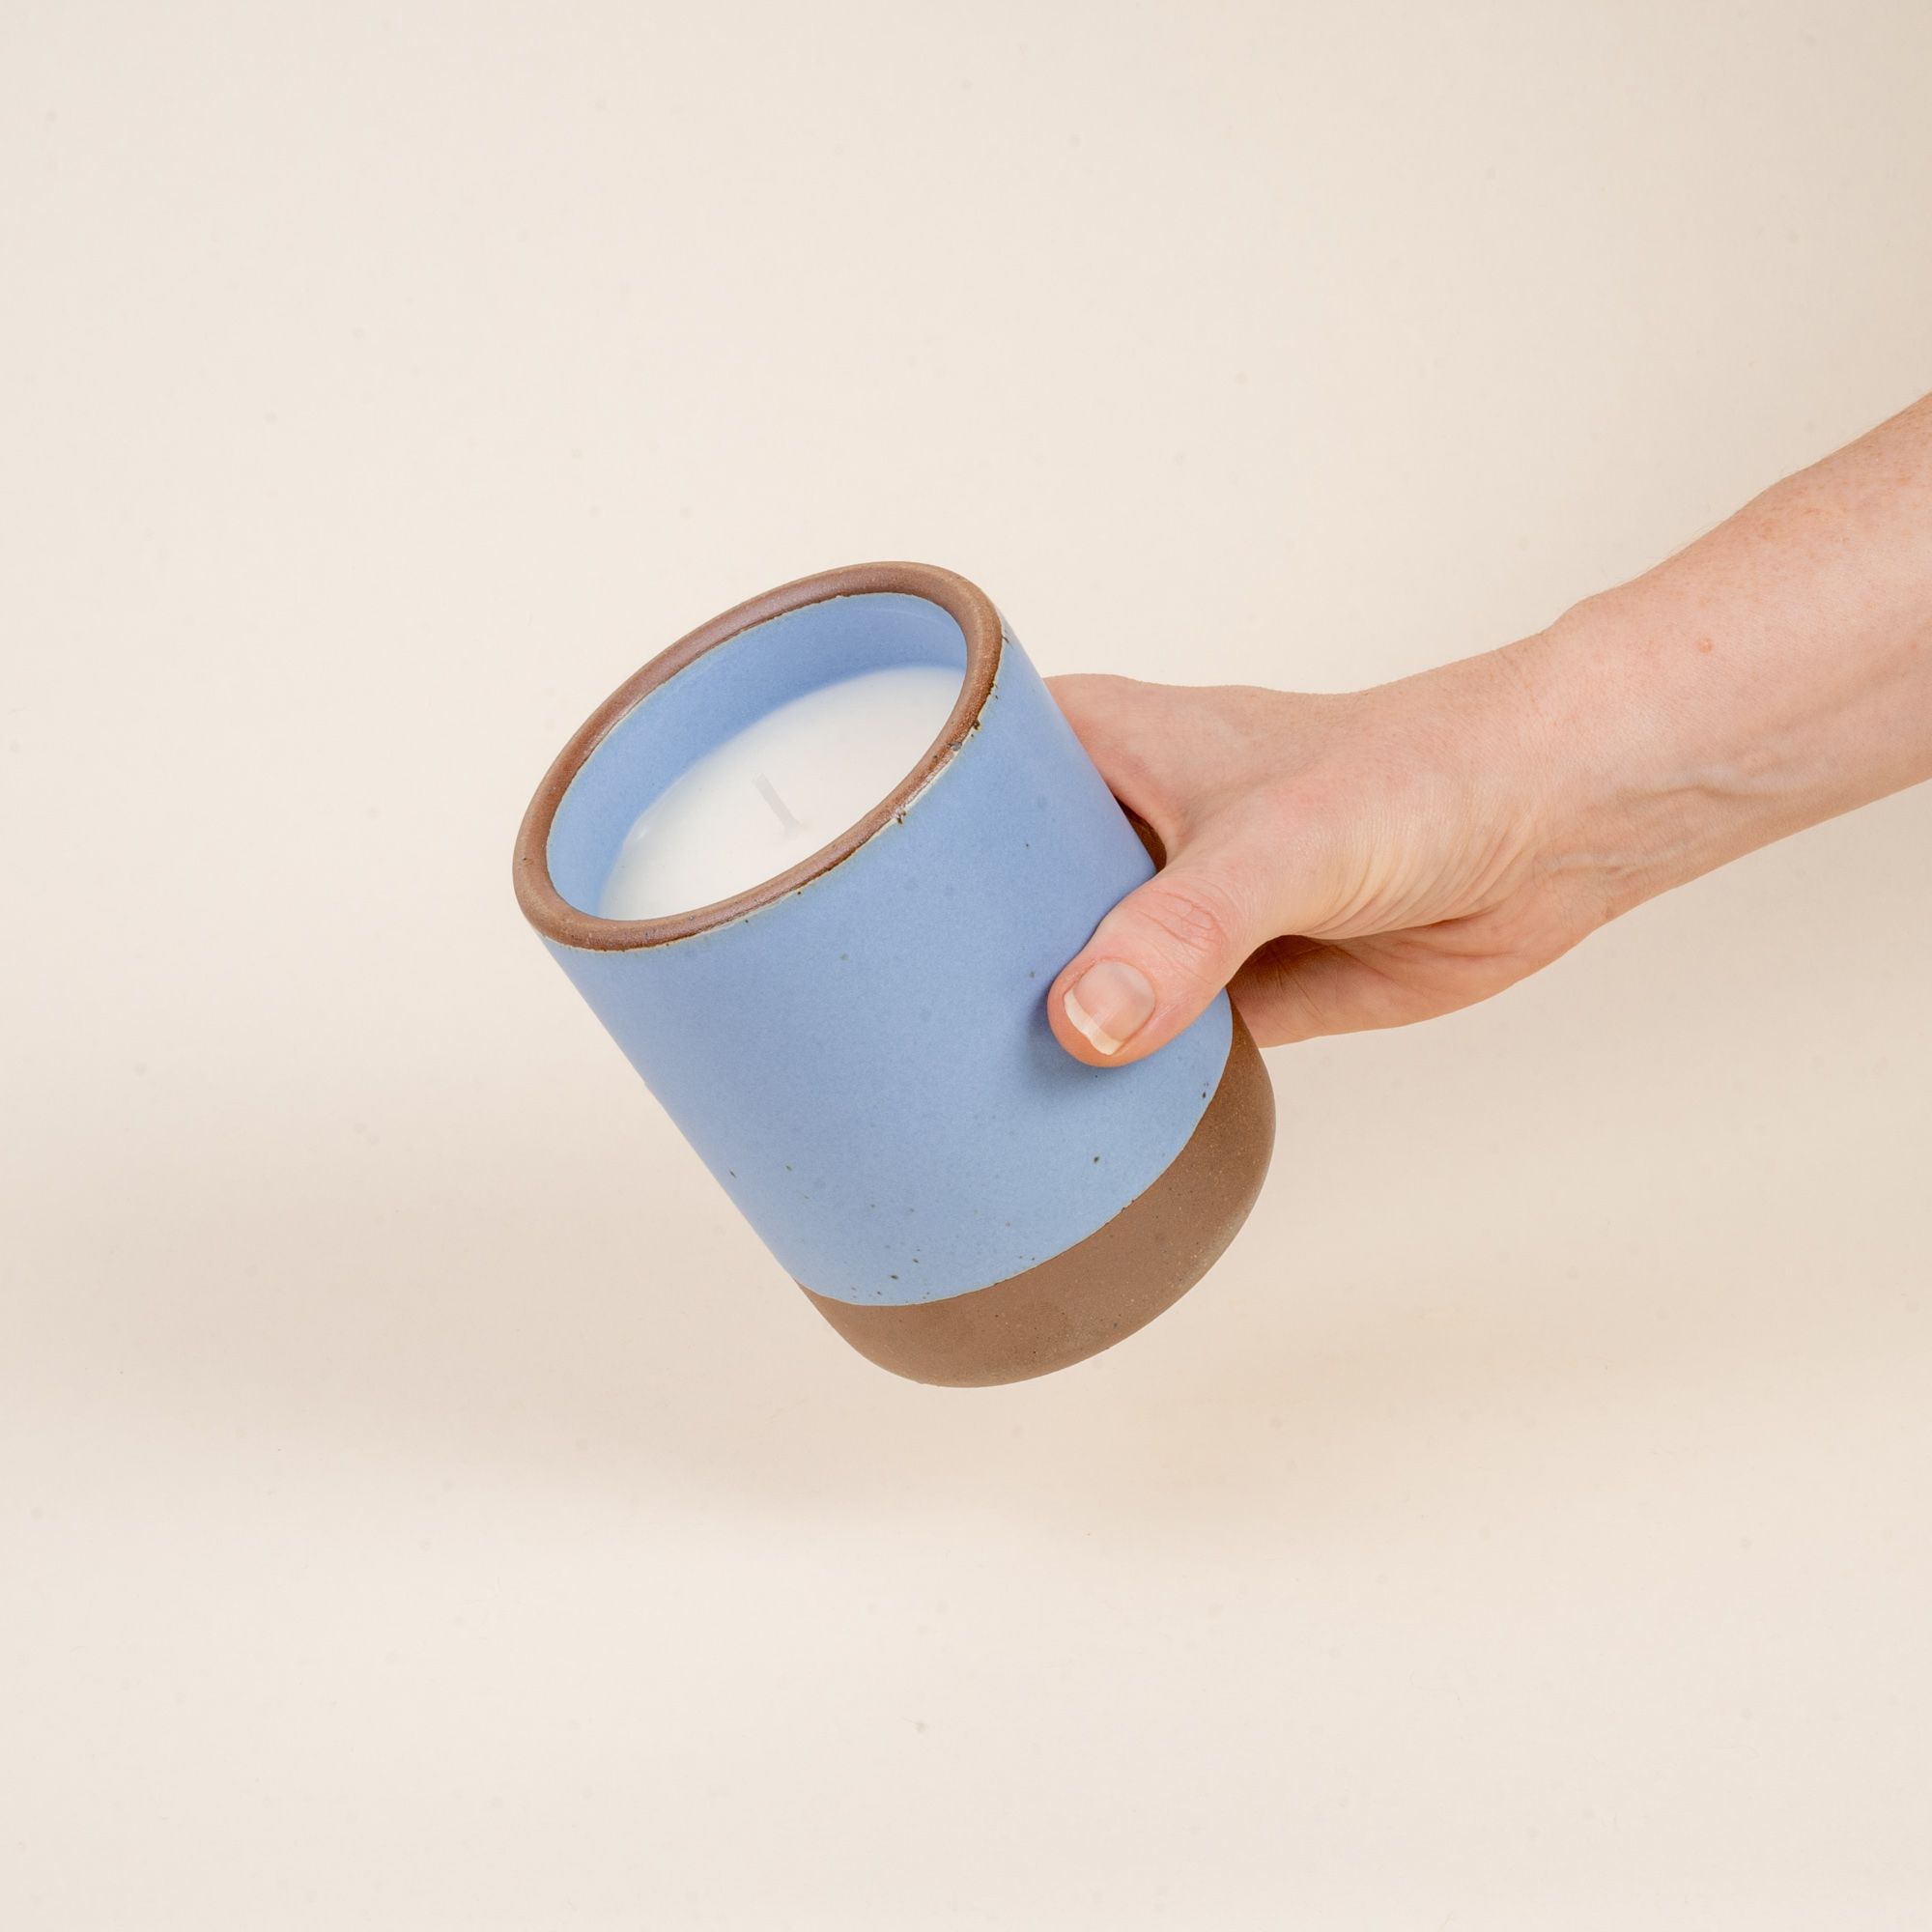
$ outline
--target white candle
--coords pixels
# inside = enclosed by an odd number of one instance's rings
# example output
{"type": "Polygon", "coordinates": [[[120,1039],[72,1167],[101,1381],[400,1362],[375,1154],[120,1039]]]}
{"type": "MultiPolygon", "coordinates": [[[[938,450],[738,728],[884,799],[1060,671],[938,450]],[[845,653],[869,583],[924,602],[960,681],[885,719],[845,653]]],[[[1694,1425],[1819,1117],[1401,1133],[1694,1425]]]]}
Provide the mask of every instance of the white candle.
{"type": "Polygon", "coordinates": [[[692,764],[632,825],[607,877],[598,911],[611,921],[657,918],[720,901],[787,869],[858,822],[904,779],[937,738],[960,693],[962,672],[932,666],[904,666],[867,673],[817,689],[776,708],[692,764]]]}

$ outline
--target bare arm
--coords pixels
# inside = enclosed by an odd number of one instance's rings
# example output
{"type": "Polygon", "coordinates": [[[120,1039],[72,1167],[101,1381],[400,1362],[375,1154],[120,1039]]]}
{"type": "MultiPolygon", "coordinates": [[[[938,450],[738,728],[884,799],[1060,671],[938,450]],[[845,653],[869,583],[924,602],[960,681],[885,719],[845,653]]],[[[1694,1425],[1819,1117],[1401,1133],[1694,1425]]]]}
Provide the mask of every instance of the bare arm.
{"type": "Polygon", "coordinates": [[[1053,689],[1118,795],[1155,829],[1170,855],[1162,873],[1113,910],[1051,989],[1048,1014],[1064,1046],[1092,1065],[1127,1064],[1165,1043],[1225,984],[1264,1044],[1425,1018],[1485,998],[1550,961],[1611,917],[1756,847],[1932,776],[1932,397],[1767,492],[1724,524],[1634,582],[1584,601],[1537,636],[1383,688],[1333,697],[1243,688],[1183,689],[1105,677],[1058,678],[1053,689]]]}

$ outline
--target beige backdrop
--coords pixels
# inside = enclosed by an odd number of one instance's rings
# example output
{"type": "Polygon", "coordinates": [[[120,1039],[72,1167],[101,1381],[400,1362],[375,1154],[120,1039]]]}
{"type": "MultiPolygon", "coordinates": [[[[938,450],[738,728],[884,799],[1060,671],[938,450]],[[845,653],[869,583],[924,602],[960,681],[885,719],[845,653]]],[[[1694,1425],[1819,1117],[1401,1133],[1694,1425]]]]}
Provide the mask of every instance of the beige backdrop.
{"type": "Polygon", "coordinates": [[[1405,1928],[1922,1927],[1932,1916],[1932,1403],[1929,794],[1891,801],[1644,910],[1513,996],[1427,1029],[1274,1054],[1283,1134],[1266,1198],[1239,1247],[1178,1312],[1115,1354],[1046,1383],[961,1396],[895,1383],[842,1348],[755,1244],[516,917],[506,861],[525,797],[579,717],[661,642],[770,582],[870,554],[941,560],[992,589],[1043,667],[1339,688],[1385,678],[1529,630],[1932,385],[1932,9],[1898,4],[1285,6],[14,5],[0,26],[0,523],[6,824],[4,1284],[0,1324],[0,1923],[15,1928],[1405,1928]]]}

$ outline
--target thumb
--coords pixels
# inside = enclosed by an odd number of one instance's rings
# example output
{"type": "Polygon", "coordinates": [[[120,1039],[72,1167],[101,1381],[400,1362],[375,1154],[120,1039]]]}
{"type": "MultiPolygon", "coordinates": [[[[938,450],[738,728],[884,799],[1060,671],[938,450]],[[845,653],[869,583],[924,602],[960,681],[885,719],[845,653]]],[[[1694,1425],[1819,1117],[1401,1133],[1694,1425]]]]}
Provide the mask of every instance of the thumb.
{"type": "Polygon", "coordinates": [[[1157,1050],[1198,1017],[1252,952],[1271,936],[1264,918],[1242,886],[1236,855],[1185,852],[1109,911],[1080,953],[1060,973],[1047,996],[1048,1020],[1059,1042],[1076,1059],[1095,1066],[1128,1065],[1157,1050]]]}

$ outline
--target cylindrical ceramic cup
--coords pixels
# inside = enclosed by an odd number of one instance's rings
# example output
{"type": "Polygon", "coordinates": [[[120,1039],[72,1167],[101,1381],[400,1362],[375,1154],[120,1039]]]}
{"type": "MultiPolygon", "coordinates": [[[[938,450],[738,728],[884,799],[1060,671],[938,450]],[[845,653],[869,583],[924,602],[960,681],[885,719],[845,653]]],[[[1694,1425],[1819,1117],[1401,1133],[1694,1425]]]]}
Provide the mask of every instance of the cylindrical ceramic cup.
{"type": "Polygon", "coordinates": [[[1153,869],[1141,841],[988,597],[936,566],[883,562],[831,571],[770,590],[705,624],[646,665],[595,712],[555,759],[524,818],[514,859],[516,892],[530,923],[718,1180],[833,1326],[872,1361],[923,1382],[985,1385],[1039,1375],[1089,1356],[1146,1323],[1196,1282],[1234,1236],[1257,1195],[1272,1146],[1273,1099],[1259,1053],[1223,995],[1182,1035],[1139,1065],[1096,1070],[1072,1060],[1050,1035],[1043,996],[1108,909],[1153,869]],[[616,923],[591,911],[631,822],[696,758],[780,704],[838,679],[902,664],[958,668],[964,682],[947,724],[913,771],[861,821],[791,870],[724,901],[665,918],[616,923]]]}

